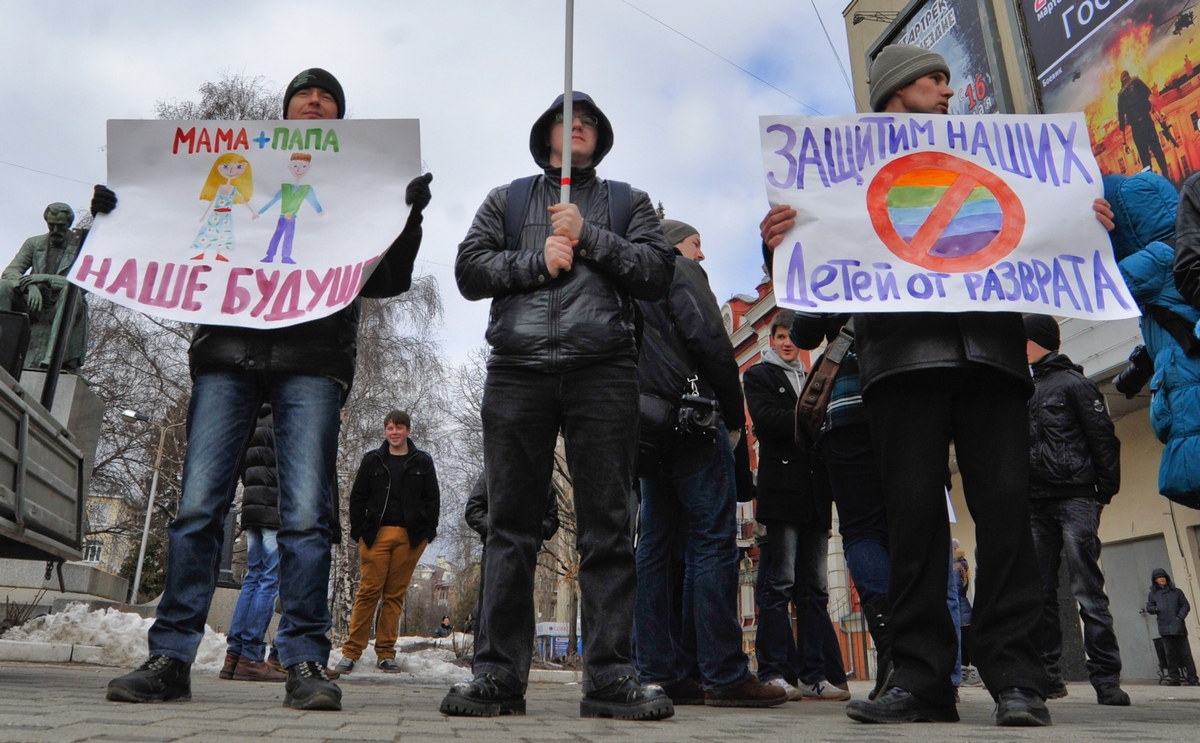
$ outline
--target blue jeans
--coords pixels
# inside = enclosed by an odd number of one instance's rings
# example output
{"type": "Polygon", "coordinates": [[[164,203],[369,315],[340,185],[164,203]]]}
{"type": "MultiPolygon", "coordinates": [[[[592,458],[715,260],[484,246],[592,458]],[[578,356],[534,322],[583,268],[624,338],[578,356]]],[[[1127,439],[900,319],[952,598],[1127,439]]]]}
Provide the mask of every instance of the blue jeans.
{"type": "Polygon", "coordinates": [[[253,431],[261,402],[270,402],[273,408],[279,488],[281,526],[277,536],[280,558],[282,616],[275,641],[285,668],[301,662],[327,663],[331,643],[326,635],[331,623],[327,597],[330,557],[331,488],[334,478],[342,387],[335,379],[317,376],[257,374],[237,372],[203,372],[195,377],[187,418],[188,441],[179,511],[169,527],[169,554],[164,589],[148,639],[151,655],[165,655],[191,664],[203,635],[218,572],[226,514],[232,501],[245,446],[253,431]]]}
{"type": "Polygon", "coordinates": [[[1050,679],[1061,680],[1060,660],[1062,644],[1057,595],[1060,559],[1064,546],[1072,594],[1079,605],[1084,631],[1084,643],[1090,680],[1095,687],[1105,683],[1119,683],[1121,662],[1107,595],[1104,590],[1104,577],[1098,563],[1101,547],[1097,532],[1103,506],[1089,496],[1063,499],[1033,499],[1029,500],[1033,539],[1041,572],[1043,592],[1042,659],[1050,679]]]}
{"type": "Polygon", "coordinates": [[[247,569],[231,622],[228,639],[228,653],[244,656],[253,661],[262,662],[265,656],[265,635],[273,616],[279,589],[279,553],[277,541],[277,530],[251,527],[245,530],[247,537],[247,569]]]}
{"type": "Polygon", "coordinates": [[[951,671],[951,683],[956,689],[961,685],[962,649],[960,621],[961,617],[956,570],[954,564],[953,548],[951,547],[950,551],[947,596],[947,607],[953,622],[958,650],[957,659],[951,671]]]}
{"type": "Polygon", "coordinates": [[[841,684],[846,680],[840,645],[828,614],[827,558],[828,529],[805,524],[769,523],[766,527],[768,540],[760,546],[759,580],[756,589],[759,612],[756,646],[759,679],[764,682],[781,677],[794,685],[799,681],[810,685],[822,680],[841,684]],[[795,604],[797,617],[797,637],[793,638],[789,603],[795,604]]]}
{"type": "Polygon", "coordinates": [[[736,542],[736,491],[733,454],[723,425],[714,440],[687,441],[666,460],[661,477],[642,479],[641,528],[636,554],[638,583],[635,615],[638,669],[644,681],[669,684],[689,674],[690,659],[683,647],[685,640],[672,634],[672,559],[678,552],[676,529],[682,522],[687,525],[682,621],[685,636],[694,627],[695,653],[703,687],[712,690],[742,684],[748,676],[747,658],[742,649],[742,629],[737,615],[738,553],[736,542]]]}

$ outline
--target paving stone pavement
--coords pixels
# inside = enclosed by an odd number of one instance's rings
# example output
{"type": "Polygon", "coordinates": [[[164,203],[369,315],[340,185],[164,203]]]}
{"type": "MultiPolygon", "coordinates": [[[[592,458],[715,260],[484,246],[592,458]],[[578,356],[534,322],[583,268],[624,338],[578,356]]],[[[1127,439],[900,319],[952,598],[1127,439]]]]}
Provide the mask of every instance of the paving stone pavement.
{"type": "MultiPolygon", "coordinates": [[[[0,743],[72,743],[83,741],[232,743],[250,740],[341,741],[570,741],[574,742],[677,741],[832,741],[862,743],[913,741],[920,743],[1032,740],[1095,743],[1106,741],[1200,741],[1200,688],[1126,685],[1135,703],[1131,708],[1099,707],[1088,684],[1071,684],[1069,697],[1049,703],[1056,725],[1040,729],[1001,729],[992,725],[992,701],[982,689],[963,689],[959,724],[872,726],[854,723],[845,716],[842,703],[807,701],[761,711],[683,706],[672,719],[652,724],[578,718],[579,686],[541,683],[530,687],[527,716],[480,719],[443,717],[436,709],[446,688],[382,680],[343,678],[343,712],[300,712],[282,707],[283,685],[226,681],[207,675],[194,677],[192,702],[133,705],[106,702],[104,687],[121,669],[79,664],[4,663],[0,665],[0,743]]],[[[853,681],[850,688],[856,696],[865,695],[870,685],[853,681]]]]}

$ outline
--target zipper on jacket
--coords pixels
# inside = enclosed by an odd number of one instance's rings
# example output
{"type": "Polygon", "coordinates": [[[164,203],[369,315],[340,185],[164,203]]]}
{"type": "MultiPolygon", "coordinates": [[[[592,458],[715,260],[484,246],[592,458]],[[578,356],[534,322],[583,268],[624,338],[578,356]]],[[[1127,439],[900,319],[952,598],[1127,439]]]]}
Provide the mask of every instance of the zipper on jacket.
{"type": "Polygon", "coordinates": [[[387,476],[387,487],[385,493],[385,499],[378,518],[377,525],[377,529],[381,528],[382,520],[386,512],[387,505],[390,499],[391,481],[391,472],[383,456],[376,451],[376,453],[379,458],[387,476]]]}

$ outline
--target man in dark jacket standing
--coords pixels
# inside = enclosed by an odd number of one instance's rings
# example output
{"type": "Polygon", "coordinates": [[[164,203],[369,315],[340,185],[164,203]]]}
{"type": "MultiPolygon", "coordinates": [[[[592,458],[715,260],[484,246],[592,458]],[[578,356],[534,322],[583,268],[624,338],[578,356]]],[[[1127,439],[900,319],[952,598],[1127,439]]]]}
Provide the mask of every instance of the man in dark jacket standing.
{"type": "MultiPolygon", "coordinates": [[[[881,471],[887,513],[891,566],[889,589],[894,674],[892,688],[872,701],[855,700],[846,707],[851,718],[865,722],[958,721],[951,675],[956,666],[958,647],[953,619],[945,609],[950,533],[945,497],[950,445],[953,440],[968,506],[977,525],[978,571],[973,626],[981,676],[997,703],[998,726],[1049,726],[1050,716],[1044,702],[1046,677],[1035,641],[1042,605],[1028,513],[1028,399],[1033,387],[1023,352],[1024,332],[1018,313],[906,313],[856,315],[856,345],[865,406],[881,471]]],[[[950,70],[941,55],[902,43],[881,49],[870,69],[870,101],[874,112],[945,114],[955,93],[949,85],[950,70]]],[[[759,227],[767,247],[775,248],[794,224],[795,211],[783,205],[773,208],[759,227]]],[[[1112,211],[1101,198],[1093,204],[1099,221],[1112,230],[1112,211]]]]}
{"type": "Polygon", "coordinates": [[[1162,642],[1169,672],[1168,685],[1181,686],[1181,676],[1187,673],[1189,682],[1196,686],[1196,675],[1187,636],[1186,619],[1191,607],[1183,591],[1174,586],[1168,573],[1161,567],[1152,572],[1152,582],[1145,609],[1147,613],[1156,615],[1158,629],[1162,642]]]}
{"type": "Polygon", "coordinates": [[[770,325],[769,348],[763,352],[762,361],[746,370],[743,377],[746,400],[758,445],[758,469],[755,520],[766,527],[766,541],[760,543],[760,562],[756,595],[759,617],[755,646],[760,680],[783,688],[794,701],[806,696],[818,699],[847,700],[850,693],[834,685],[845,683],[840,650],[828,613],[827,563],[828,541],[831,525],[832,495],[828,477],[818,458],[798,446],[795,437],[797,399],[806,374],[797,348],[789,338],[795,313],[785,310],[778,312],[770,325]],[[789,604],[794,602],[797,610],[797,639],[793,639],[789,604]],[[837,651],[826,655],[826,646],[837,651]]]}
{"type": "Polygon", "coordinates": [[[539,116],[531,130],[529,149],[544,174],[532,182],[525,208],[513,199],[514,215],[508,215],[510,186],[497,187],[486,197],[459,249],[455,270],[459,291],[469,300],[492,298],[487,338],[491,348],[482,407],[489,513],[485,587],[473,681],[454,685],[440,707],[445,714],[487,716],[523,712],[534,631],[532,590],[544,503],[532,495],[548,492],[557,436],[562,429],[577,515],[585,666],[581,715],[660,720],[674,711],[661,688],[641,685],[632,664],[630,640],[636,585],[628,496],[634,477],[638,412],[634,299],[657,300],[666,294],[674,265],[648,195],[601,180],[594,170],[613,145],[610,121],[586,94],[575,92],[572,121],[563,122],[561,99],[539,116]],[[559,204],[564,124],[571,134],[571,203],[559,204]],[[627,224],[613,226],[609,200],[622,191],[627,224]]]}
{"type": "MultiPolygon", "coordinates": [[[[150,658],[137,671],[109,682],[107,698],[114,701],[141,702],[190,699],[190,668],[202,638],[213,593],[225,519],[240,470],[239,465],[262,401],[272,405],[280,489],[280,554],[282,619],[275,640],[288,675],[284,704],[296,709],[341,710],[341,690],[324,673],[331,645],[327,635],[331,623],[327,598],[331,551],[331,488],[334,483],[340,411],[354,378],[360,301],[330,316],[284,328],[262,330],[227,326],[198,326],[189,353],[193,385],[188,414],[188,441],[179,511],[169,528],[169,554],[165,589],[149,634],[150,658]]],[[[359,293],[363,297],[391,297],[408,290],[421,237],[422,212],[429,201],[429,173],[410,182],[405,201],[413,206],[406,224],[359,293]]],[[[284,119],[341,119],[345,114],[345,98],[340,83],[326,70],[312,68],[299,73],[284,90],[284,119]]]]}
{"type": "Polygon", "coordinates": [[[380,447],[364,455],[351,490],[349,502],[350,537],[358,544],[361,564],[360,581],[342,659],[334,669],[340,673],[350,673],[367,646],[374,623],[377,667],[386,672],[398,672],[402,670],[395,660],[395,648],[404,599],[412,575],[423,551],[435,537],[440,513],[440,492],[433,459],[419,448],[411,437],[411,418],[405,411],[392,410],[384,418],[385,440],[380,447]]]}
{"type": "Polygon", "coordinates": [[[1030,509],[1033,539],[1041,572],[1043,589],[1042,658],[1049,677],[1048,698],[1058,698],[1068,694],[1059,666],[1062,643],[1058,594],[1060,556],[1065,545],[1072,593],[1080,608],[1090,680],[1102,705],[1129,706],[1130,698],[1120,687],[1121,660],[1099,561],[1101,549],[1098,528],[1102,510],[1120,488],[1120,444],[1100,390],[1066,355],[1059,353],[1060,333],[1057,320],[1044,314],[1024,317],[1028,356],[1036,388],[1029,402],[1030,424],[1030,509]]]}
{"type": "Polygon", "coordinates": [[[682,251],[700,256],[698,231],[686,223],[664,219],[663,228],[668,242],[676,247],[675,268],[667,299],[638,303],[645,321],[637,375],[641,394],[662,400],[681,412],[669,417],[682,422],[687,408],[713,417],[703,425],[683,425],[664,436],[656,457],[644,447],[638,465],[642,495],[637,553],[637,605],[635,616],[638,667],[643,679],[662,685],[675,703],[766,708],[788,701],[784,690],[763,684],[749,671],[737,611],[738,553],[736,542],[737,496],[733,448],[745,427],[745,408],[734,352],[703,268],[682,251]],[[686,565],[681,605],[672,587],[680,553],[686,565]],[[699,680],[689,677],[694,664],[699,670],[699,680]],[[694,651],[683,638],[694,636],[694,651]],[[681,403],[684,394],[696,398],[681,403]]]}

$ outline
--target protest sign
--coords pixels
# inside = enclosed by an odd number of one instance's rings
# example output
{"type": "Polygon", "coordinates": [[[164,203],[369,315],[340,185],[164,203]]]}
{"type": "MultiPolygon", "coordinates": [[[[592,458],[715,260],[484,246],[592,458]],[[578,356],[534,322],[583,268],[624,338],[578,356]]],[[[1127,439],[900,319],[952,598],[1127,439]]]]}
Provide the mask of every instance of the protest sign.
{"type": "Polygon", "coordinates": [[[420,174],[419,122],[415,120],[197,121],[112,121],[108,122],[108,185],[119,195],[119,207],[98,219],[68,278],[88,292],[151,315],[187,322],[260,328],[283,327],[331,315],[354,300],[379,259],[404,226],[410,208],[403,202],[407,181],[420,174]]]}
{"type": "Polygon", "coordinates": [[[1140,314],[1117,269],[1107,234],[1095,217],[1092,204],[1104,192],[1082,114],[1043,116],[951,116],[877,113],[835,117],[760,117],[760,130],[768,195],[771,205],[788,204],[797,210],[796,224],[774,253],[775,300],[782,306],[809,312],[1016,311],[1095,319],[1117,319],[1140,314]]]}

